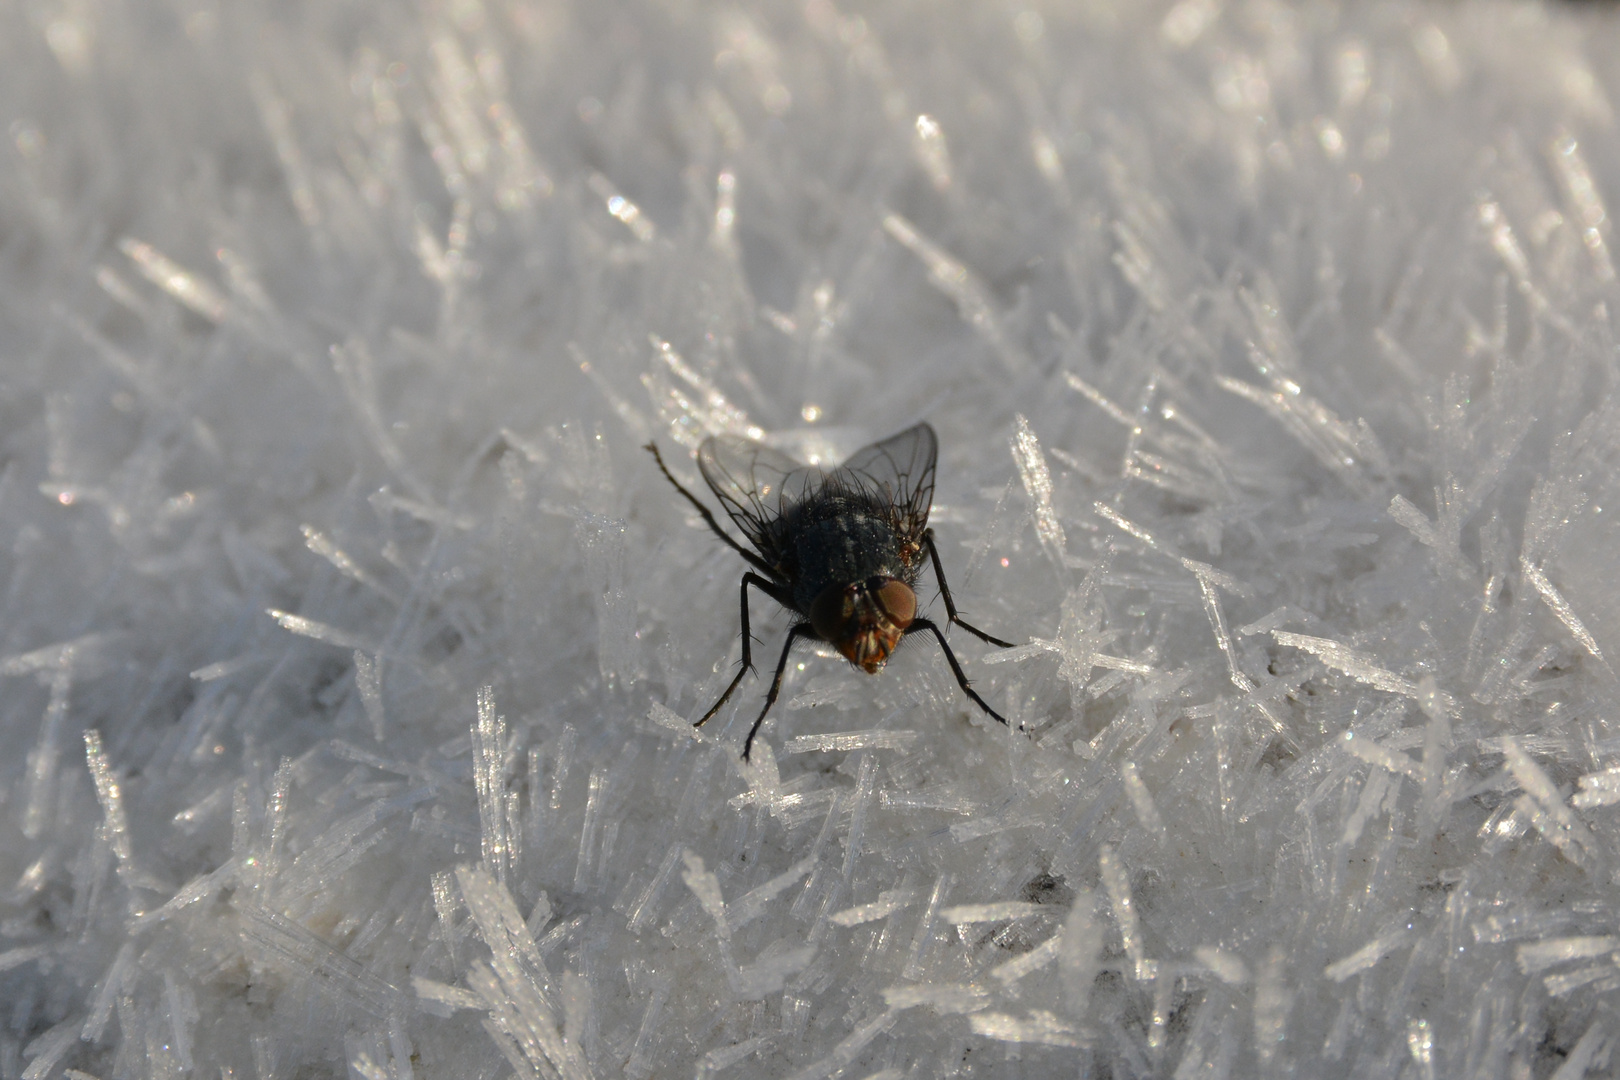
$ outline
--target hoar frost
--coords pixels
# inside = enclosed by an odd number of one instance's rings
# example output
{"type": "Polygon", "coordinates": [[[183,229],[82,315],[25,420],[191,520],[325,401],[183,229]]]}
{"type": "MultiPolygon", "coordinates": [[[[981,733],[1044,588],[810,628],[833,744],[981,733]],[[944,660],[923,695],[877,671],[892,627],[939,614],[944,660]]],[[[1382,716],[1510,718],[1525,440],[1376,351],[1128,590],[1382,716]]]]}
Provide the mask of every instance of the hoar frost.
{"type": "MultiPolygon", "coordinates": [[[[1615,248],[1620,14],[1568,5],[987,4],[497,4],[191,7],[160,20],[124,4],[0,7],[0,342],[5,437],[0,509],[0,1077],[850,1077],[1587,1077],[1613,1071],[1620,972],[1616,817],[1620,786],[1615,248]],[[692,727],[737,675],[736,565],[638,448],[655,440],[677,477],[709,437],[737,437],[817,467],[926,421],[944,456],[925,513],[963,619],[1018,634],[1016,648],[986,650],[948,630],[961,678],[935,649],[901,648],[881,680],[854,679],[804,641],[783,667],[782,703],[741,763],[757,696],[692,727]],[[1005,728],[976,709],[964,683],[1016,723],[1005,728]]],[[[759,604],[749,632],[780,643],[788,622],[759,604]]],[[[924,574],[913,616],[950,623],[924,574]]]]}

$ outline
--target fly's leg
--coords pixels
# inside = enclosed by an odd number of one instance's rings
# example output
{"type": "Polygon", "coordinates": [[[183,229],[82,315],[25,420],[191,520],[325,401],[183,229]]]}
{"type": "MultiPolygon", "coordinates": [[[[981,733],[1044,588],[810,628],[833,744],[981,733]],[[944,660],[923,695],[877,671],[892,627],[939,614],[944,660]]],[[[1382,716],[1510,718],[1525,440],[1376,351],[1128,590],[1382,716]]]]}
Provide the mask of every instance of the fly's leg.
{"type": "Polygon", "coordinates": [[[713,718],[734,692],[745,675],[752,670],[750,621],[747,589],[751,584],[780,602],[781,598],[773,584],[751,572],[746,572],[742,579],[740,593],[742,659],[739,671],[721,696],[714,704],[693,726],[700,727],[713,718]]]}
{"type": "Polygon", "coordinates": [[[796,640],[800,637],[814,636],[814,632],[809,623],[798,623],[791,628],[776,668],[772,684],[767,695],[765,704],[750,730],[744,744],[741,760],[748,761],[753,739],[779,694],[790,652],[796,640]]]}
{"type": "MultiPolygon", "coordinates": [[[[934,541],[932,528],[924,532],[923,541],[928,550],[937,581],[947,610],[949,621],[988,643],[999,647],[1008,648],[1014,647],[1012,643],[996,638],[965,622],[959,616],[945,578],[941,562],[934,541]]],[[[957,668],[958,677],[966,691],[968,685],[957,668]]],[[[995,716],[996,714],[985,706],[986,711],[995,716]]],[[[950,656],[948,647],[945,652],[950,656]]],[[[941,637],[942,646],[945,640],[941,637]]],[[[953,657],[952,662],[954,668],[955,662],[953,657]]],[[[977,701],[977,695],[973,695],[977,701]]]]}
{"type": "Polygon", "coordinates": [[[921,618],[914,619],[905,632],[906,637],[920,631],[929,631],[934,634],[962,690],[989,716],[1003,724],[1010,726],[1006,719],[990,707],[978,693],[972,689],[964,672],[949,646],[940,628],[931,620],[921,618]]]}
{"type": "Polygon", "coordinates": [[[663,460],[660,452],[655,443],[650,442],[644,446],[654,457],[659,469],[665,477],[697,510],[709,528],[723,541],[757,569],[769,575],[774,575],[772,568],[759,556],[745,548],[722,529],[709,509],[673,476],[663,460]]]}

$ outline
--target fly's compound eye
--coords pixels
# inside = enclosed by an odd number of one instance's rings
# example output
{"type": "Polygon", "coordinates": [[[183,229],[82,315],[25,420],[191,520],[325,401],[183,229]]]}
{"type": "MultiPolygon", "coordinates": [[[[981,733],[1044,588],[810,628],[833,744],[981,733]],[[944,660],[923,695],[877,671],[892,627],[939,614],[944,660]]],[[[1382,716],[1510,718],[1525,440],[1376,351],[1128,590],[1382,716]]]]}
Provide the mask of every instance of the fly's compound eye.
{"type": "Polygon", "coordinates": [[[829,586],[820,593],[813,602],[809,613],[812,626],[820,637],[827,642],[836,643],[849,638],[856,630],[853,597],[851,591],[841,586],[829,586]]]}
{"type": "Polygon", "coordinates": [[[916,597],[914,591],[902,581],[890,579],[875,591],[877,602],[894,625],[902,630],[909,626],[916,616],[916,597]]]}

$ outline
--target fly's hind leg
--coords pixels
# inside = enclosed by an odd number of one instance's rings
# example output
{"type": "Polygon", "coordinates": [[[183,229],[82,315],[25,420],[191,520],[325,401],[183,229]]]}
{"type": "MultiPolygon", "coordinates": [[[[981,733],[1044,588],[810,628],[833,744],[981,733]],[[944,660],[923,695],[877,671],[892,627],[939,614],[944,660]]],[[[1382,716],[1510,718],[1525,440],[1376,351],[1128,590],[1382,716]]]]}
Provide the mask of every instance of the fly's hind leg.
{"type": "MultiPolygon", "coordinates": [[[[947,610],[949,621],[990,644],[1004,648],[1014,647],[1012,643],[996,638],[969,624],[960,618],[945,578],[940,558],[935,545],[932,528],[924,532],[923,541],[928,550],[937,581],[947,610]]],[[[963,681],[963,689],[967,689],[966,681],[963,681]]],[[[986,711],[995,716],[986,706],[986,711]]],[[[961,680],[960,669],[957,676],[961,680]]],[[[948,647],[946,653],[950,655],[948,647]]]]}
{"type": "Polygon", "coordinates": [[[953,673],[963,692],[989,716],[1004,725],[1010,726],[1008,720],[991,708],[977,692],[973,690],[964,672],[937,624],[928,619],[919,618],[914,620],[905,632],[906,637],[920,631],[928,631],[933,633],[939,643],[953,673]]]}
{"type": "Polygon", "coordinates": [[[784,646],[763,708],[751,728],[745,741],[742,757],[743,761],[748,761],[750,756],[752,741],[779,694],[790,652],[798,637],[813,636],[814,632],[809,623],[798,623],[791,628],[784,646]]]}
{"type": "MultiPolygon", "coordinates": [[[[739,671],[720,697],[693,726],[701,727],[713,717],[734,693],[744,676],[752,670],[750,619],[747,588],[752,585],[781,603],[782,598],[775,586],[765,579],[751,572],[743,574],[740,591],[740,610],[742,657],[739,671]]],[[[777,677],[780,682],[780,668],[777,677]]]]}

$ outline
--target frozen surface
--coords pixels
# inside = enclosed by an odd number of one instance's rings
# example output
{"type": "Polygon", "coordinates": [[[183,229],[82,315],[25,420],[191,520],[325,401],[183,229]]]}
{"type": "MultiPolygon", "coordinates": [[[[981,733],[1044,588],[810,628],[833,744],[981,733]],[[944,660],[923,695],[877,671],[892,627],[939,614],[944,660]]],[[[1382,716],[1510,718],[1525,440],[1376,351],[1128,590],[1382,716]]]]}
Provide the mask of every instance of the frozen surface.
{"type": "MultiPolygon", "coordinates": [[[[1605,207],[1620,203],[1620,16],[1608,6],[1221,3],[690,3],[0,0],[0,1080],[688,1077],[1449,1077],[1577,1080],[1620,1070],[1620,362],[1614,225],[1605,207]],[[805,647],[747,768],[735,757],[766,686],[755,677],[705,730],[690,729],[735,670],[740,560],[708,534],[640,447],[651,438],[687,484],[706,433],[757,434],[804,460],[829,461],[924,418],[942,437],[934,525],[962,612],[1014,650],[951,635],[975,687],[1026,732],[990,723],[962,696],[937,649],[919,641],[874,679],[805,647]]],[[[760,599],[753,618],[766,677],[789,621],[760,599]]]]}

